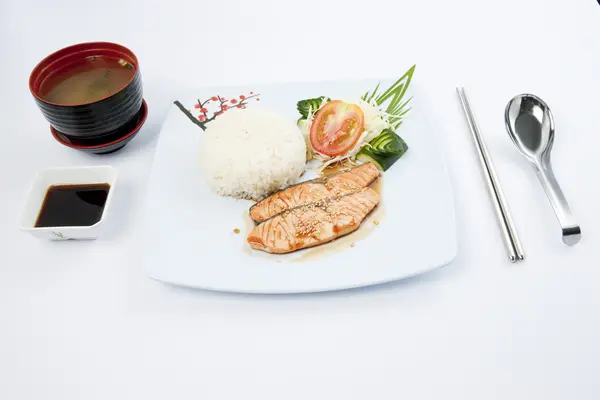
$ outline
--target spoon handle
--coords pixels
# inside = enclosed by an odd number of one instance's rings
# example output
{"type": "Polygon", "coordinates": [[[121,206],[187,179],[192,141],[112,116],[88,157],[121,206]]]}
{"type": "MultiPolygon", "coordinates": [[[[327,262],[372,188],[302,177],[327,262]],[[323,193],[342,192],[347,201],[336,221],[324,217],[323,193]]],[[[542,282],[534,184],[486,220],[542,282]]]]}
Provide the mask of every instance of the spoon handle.
{"type": "Polygon", "coordinates": [[[537,172],[538,177],[554,210],[562,229],[562,238],[564,243],[569,246],[577,244],[581,237],[581,229],[571,210],[563,193],[556,179],[550,163],[548,162],[538,165],[537,172]]]}

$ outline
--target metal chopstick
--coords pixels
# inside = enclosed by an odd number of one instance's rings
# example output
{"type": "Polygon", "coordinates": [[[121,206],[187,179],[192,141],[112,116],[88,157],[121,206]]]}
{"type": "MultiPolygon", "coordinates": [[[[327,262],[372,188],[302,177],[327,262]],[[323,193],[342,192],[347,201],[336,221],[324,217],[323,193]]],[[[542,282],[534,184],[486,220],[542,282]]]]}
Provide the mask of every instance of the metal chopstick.
{"type": "Polygon", "coordinates": [[[524,259],[524,253],[513,222],[510,214],[489,154],[480,132],[479,128],[466,93],[464,87],[457,87],[457,91],[477,149],[482,168],[484,170],[487,183],[488,191],[493,201],[498,221],[502,230],[503,238],[509,255],[509,259],[513,262],[519,261],[524,259]]]}

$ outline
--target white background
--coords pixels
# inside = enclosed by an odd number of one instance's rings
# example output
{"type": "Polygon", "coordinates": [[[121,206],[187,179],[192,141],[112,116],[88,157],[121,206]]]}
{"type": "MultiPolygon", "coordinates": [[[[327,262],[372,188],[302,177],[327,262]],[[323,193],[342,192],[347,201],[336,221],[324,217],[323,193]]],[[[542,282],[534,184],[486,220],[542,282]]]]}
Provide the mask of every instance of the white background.
{"type": "Polygon", "coordinates": [[[595,0],[517,0],[493,1],[461,0],[277,1],[257,0],[201,1],[0,1],[0,9],[0,367],[0,398],[5,399],[302,399],[598,399],[600,395],[600,276],[598,167],[600,87],[600,7],[595,0]],[[444,148],[455,191],[460,245],[456,262],[433,273],[381,287],[318,295],[274,296],[227,295],[169,287],[147,278],[140,257],[145,245],[137,240],[144,190],[161,122],[177,89],[205,85],[397,75],[413,62],[418,63],[416,78],[434,92],[432,123],[444,148]],[[140,59],[150,116],[142,132],[123,151],[103,158],[80,154],[55,143],[27,88],[28,73],[44,55],[72,43],[93,40],[117,41],[133,49],[140,59]],[[112,234],[93,243],[49,243],[18,231],[19,214],[31,179],[41,168],[66,165],[95,165],[107,162],[119,169],[122,188],[115,196],[112,234]],[[527,90],[541,96],[554,108],[557,130],[553,160],[557,176],[583,228],[583,241],[572,249],[562,246],[558,225],[534,173],[514,149],[503,127],[503,107],[512,96],[527,90]],[[457,83],[467,86],[527,254],[525,264],[508,264],[468,130],[454,90],[457,83]]]}

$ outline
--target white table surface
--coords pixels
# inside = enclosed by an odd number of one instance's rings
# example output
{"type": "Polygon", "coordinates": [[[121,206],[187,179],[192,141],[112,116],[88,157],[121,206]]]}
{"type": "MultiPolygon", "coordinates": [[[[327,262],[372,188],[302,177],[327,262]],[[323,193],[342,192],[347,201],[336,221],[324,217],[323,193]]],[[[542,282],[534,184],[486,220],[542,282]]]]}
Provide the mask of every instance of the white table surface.
{"type": "Polygon", "coordinates": [[[188,1],[53,1],[0,1],[0,250],[0,399],[384,399],[600,399],[600,308],[599,179],[600,7],[595,0],[416,1],[232,0],[225,2],[188,1]],[[147,278],[140,257],[145,245],[139,241],[140,206],[161,123],[177,89],[204,85],[396,75],[417,62],[416,80],[431,91],[432,121],[445,152],[455,191],[460,245],[457,260],[441,270],[405,281],[372,288],[317,295],[275,296],[228,295],[169,287],[147,278]],[[47,53],[72,43],[93,40],[117,41],[130,47],[139,55],[150,116],[141,133],[122,152],[102,157],[80,154],[55,143],[27,88],[28,72],[47,53]],[[51,166],[95,165],[108,163],[119,169],[121,188],[115,195],[112,234],[92,243],[54,243],[38,240],[17,230],[26,191],[36,171],[51,166]],[[583,241],[572,249],[562,245],[556,219],[533,172],[513,147],[503,127],[503,107],[513,95],[528,91],[538,94],[554,108],[557,130],[553,160],[557,176],[582,226],[583,241]],[[457,83],[467,86],[527,254],[526,263],[509,264],[455,91],[457,83]]]}

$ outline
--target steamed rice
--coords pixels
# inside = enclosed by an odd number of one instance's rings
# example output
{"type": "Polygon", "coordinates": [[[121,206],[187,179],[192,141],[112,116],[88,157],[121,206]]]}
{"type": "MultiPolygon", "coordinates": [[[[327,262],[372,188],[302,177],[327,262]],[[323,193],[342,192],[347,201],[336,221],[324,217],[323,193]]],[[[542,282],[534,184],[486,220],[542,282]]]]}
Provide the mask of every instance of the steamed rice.
{"type": "Polygon", "coordinates": [[[295,183],[304,171],[306,163],[306,146],[302,133],[293,121],[265,109],[257,108],[229,110],[211,121],[200,139],[199,154],[200,165],[208,185],[219,195],[248,199],[259,200],[274,192],[295,183]]]}

